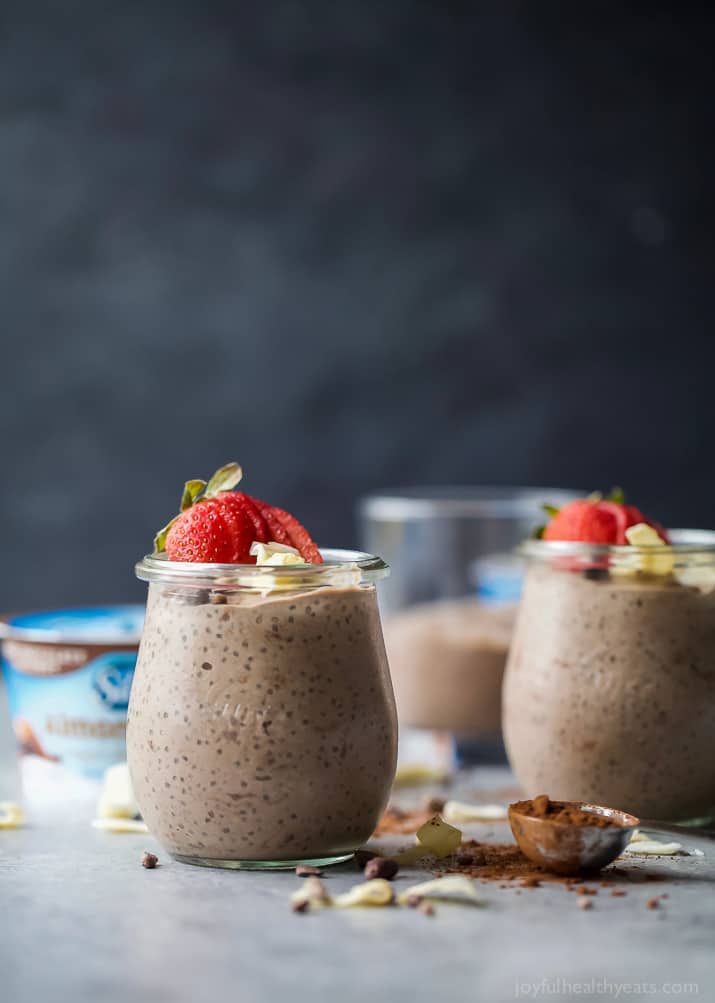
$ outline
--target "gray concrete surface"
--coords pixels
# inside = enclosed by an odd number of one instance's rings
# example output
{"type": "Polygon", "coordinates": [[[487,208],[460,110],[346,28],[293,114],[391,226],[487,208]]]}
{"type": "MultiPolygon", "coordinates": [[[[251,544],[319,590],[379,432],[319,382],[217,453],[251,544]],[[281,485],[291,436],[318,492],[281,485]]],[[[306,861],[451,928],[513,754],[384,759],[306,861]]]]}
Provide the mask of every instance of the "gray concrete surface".
{"type": "MultiPolygon", "coordinates": [[[[578,909],[575,896],[560,886],[518,890],[480,883],[485,907],[439,906],[433,919],[407,909],[333,910],[311,915],[292,915],[287,899],[300,882],[293,874],[230,873],[189,867],[171,861],[148,836],[104,834],[89,827],[90,806],[67,817],[35,816],[24,830],[0,831],[0,999],[5,1003],[96,1003],[196,1003],[202,1001],[318,1000],[330,997],[344,1003],[371,1000],[418,1003],[442,996],[451,1001],[591,998],[614,999],[618,983],[628,983],[628,999],[670,999],[673,995],[711,999],[715,994],[715,894],[715,844],[700,837],[685,844],[700,846],[706,854],[630,865],[665,875],[665,883],[629,884],[627,897],[615,898],[601,888],[589,912],[578,909]],[[145,847],[158,851],[162,865],[149,872],[138,863],[145,847]],[[646,909],[647,898],[668,892],[658,910],[646,909]]],[[[461,780],[461,792],[474,797],[509,781],[505,771],[490,768],[461,780]]],[[[355,868],[343,864],[327,876],[331,890],[345,890],[358,878],[355,868]]],[[[501,826],[472,826],[469,832],[478,838],[500,840],[507,837],[501,826]]]]}

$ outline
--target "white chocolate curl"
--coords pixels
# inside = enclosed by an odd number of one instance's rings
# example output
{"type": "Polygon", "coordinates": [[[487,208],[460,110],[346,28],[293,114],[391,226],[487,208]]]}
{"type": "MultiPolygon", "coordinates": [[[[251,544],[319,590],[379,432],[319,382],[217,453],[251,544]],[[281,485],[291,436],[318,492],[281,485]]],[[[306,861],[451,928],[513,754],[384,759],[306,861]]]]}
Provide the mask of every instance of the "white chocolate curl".
{"type": "Polygon", "coordinates": [[[413,897],[462,902],[477,905],[483,904],[476,891],[473,881],[463,875],[447,875],[447,876],[414,885],[406,889],[398,898],[399,904],[405,904],[413,897]]]}
{"type": "Polygon", "coordinates": [[[3,800],[0,804],[0,829],[12,829],[21,827],[25,821],[24,813],[20,805],[16,803],[3,800]]]}
{"type": "Polygon", "coordinates": [[[299,565],[306,563],[298,550],[290,546],[274,542],[264,543],[254,541],[250,548],[250,554],[256,557],[256,565],[280,566],[299,565]]]}
{"type": "Polygon", "coordinates": [[[488,822],[505,821],[508,815],[506,806],[493,804],[475,805],[463,802],[450,800],[445,803],[442,814],[446,821],[466,823],[475,822],[488,822]]]}

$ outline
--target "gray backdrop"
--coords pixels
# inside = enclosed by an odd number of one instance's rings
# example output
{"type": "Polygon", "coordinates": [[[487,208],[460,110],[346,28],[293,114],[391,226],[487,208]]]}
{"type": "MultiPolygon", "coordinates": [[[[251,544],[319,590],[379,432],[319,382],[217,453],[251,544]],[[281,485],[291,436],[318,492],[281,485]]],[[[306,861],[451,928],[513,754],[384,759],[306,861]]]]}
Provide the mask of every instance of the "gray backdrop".
{"type": "Polygon", "coordinates": [[[0,609],[140,597],[131,566],[175,507],[181,483],[235,457],[244,464],[246,489],[295,511],[325,544],[354,543],[353,501],[364,491],[398,483],[549,483],[606,487],[617,481],[664,522],[713,524],[713,264],[711,15],[676,5],[528,4],[483,5],[431,2],[76,3],[4,3],[0,46],[0,287],[2,460],[0,609]]]}

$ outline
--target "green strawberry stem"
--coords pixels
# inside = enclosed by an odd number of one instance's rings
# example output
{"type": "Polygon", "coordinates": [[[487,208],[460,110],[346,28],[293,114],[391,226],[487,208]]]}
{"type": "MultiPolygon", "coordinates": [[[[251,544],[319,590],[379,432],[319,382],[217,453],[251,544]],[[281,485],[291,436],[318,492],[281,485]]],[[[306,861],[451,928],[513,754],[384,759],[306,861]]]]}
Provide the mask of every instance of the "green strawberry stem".
{"type": "Polygon", "coordinates": [[[182,513],[192,506],[201,493],[207,486],[206,481],[200,479],[188,480],[185,484],[180,506],[182,513]]]}
{"type": "Polygon", "coordinates": [[[232,462],[227,464],[215,472],[210,479],[206,487],[204,498],[210,498],[223,491],[231,490],[239,483],[242,478],[243,473],[239,463],[232,462]]]}
{"type": "MultiPolygon", "coordinates": [[[[221,492],[231,490],[242,480],[242,469],[238,463],[231,462],[218,469],[207,482],[201,479],[193,479],[185,482],[180,504],[180,515],[198,502],[212,498],[221,492]]],[[[166,538],[171,528],[180,516],[176,515],[154,536],[154,553],[161,553],[165,551],[166,538]]]]}
{"type": "Polygon", "coordinates": [[[166,539],[171,528],[179,517],[175,516],[161,529],[156,534],[153,542],[155,554],[161,553],[165,551],[166,539]]]}

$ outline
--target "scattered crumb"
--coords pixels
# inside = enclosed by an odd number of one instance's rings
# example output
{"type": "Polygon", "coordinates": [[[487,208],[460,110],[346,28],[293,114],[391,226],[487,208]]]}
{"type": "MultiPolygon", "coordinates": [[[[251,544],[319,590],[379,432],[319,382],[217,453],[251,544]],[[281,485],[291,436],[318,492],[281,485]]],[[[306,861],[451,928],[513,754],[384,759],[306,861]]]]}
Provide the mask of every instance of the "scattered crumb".
{"type": "Polygon", "coordinates": [[[141,862],[143,867],[147,869],[155,869],[158,863],[158,856],[146,850],[143,854],[141,862]]]}
{"type": "Polygon", "coordinates": [[[592,899],[586,896],[580,896],[577,900],[577,904],[579,908],[583,910],[587,910],[592,908],[592,899]]]}
{"type": "Polygon", "coordinates": [[[540,879],[530,876],[526,876],[521,882],[521,888],[533,888],[540,887],[541,883],[540,879]]]}
{"type": "Polygon", "coordinates": [[[359,870],[363,870],[368,861],[379,855],[377,853],[364,849],[360,849],[355,852],[353,860],[359,870]]]}
{"type": "Polygon", "coordinates": [[[610,892],[612,897],[622,897],[627,895],[627,892],[624,890],[615,889],[610,892]]]}

